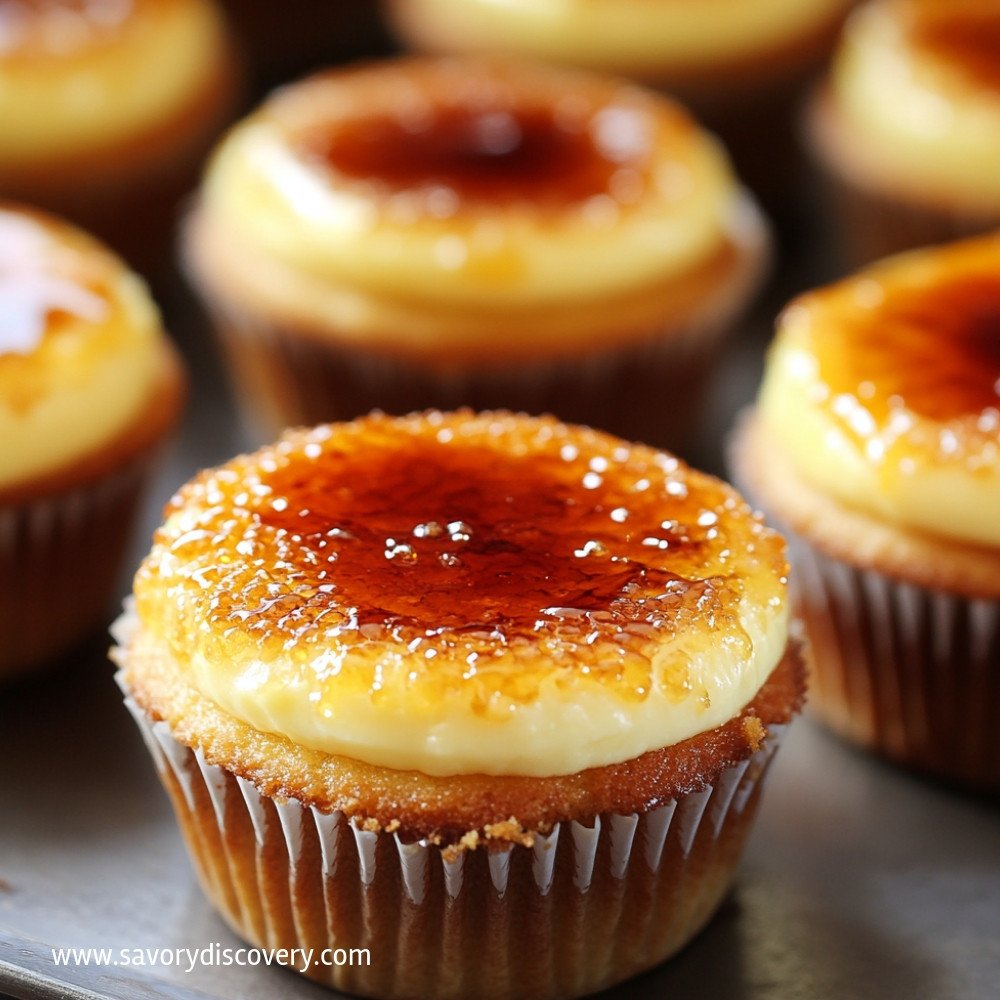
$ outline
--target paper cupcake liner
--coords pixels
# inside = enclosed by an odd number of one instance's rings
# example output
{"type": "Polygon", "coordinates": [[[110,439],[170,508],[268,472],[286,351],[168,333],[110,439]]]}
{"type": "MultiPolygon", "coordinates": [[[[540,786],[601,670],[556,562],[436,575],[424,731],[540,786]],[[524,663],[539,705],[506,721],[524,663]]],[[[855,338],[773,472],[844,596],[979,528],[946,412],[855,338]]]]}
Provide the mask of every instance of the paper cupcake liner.
{"type": "Polygon", "coordinates": [[[156,459],[155,451],[136,457],[113,473],[63,492],[0,507],[0,681],[35,667],[72,647],[100,624],[113,604],[128,542],[128,527],[133,523],[142,492],[156,459]]]}
{"type": "Polygon", "coordinates": [[[258,946],[276,948],[370,949],[370,966],[312,966],[304,974],[339,990],[384,998],[554,998],[589,994],[651,967],[679,949],[706,923],[729,887],[759,797],[761,784],[786,726],[770,726],[764,747],[747,759],[723,771],[715,784],[682,796],[644,814],[608,814],[560,823],[529,846],[493,843],[470,851],[448,850],[426,840],[408,843],[396,833],[367,830],[340,812],[325,813],[292,799],[281,801],[262,795],[251,782],[230,773],[174,739],[166,722],[152,722],[133,700],[119,675],[128,705],[168,792],[205,893],[237,933],[258,946]]]}
{"type": "Polygon", "coordinates": [[[823,189],[827,222],[846,264],[853,269],[903,251],[978,235],[1000,226],[1000,215],[980,214],[936,206],[931,202],[923,203],[855,183],[825,160],[817,148],[812,154],[818,162],[819,182],[823,189]]]}
{"type": "Polygon", "coordinates": [[[840,241],[853,264],[865,264],[908,249],[957,240],[987,232],[1000,225],[1000,216],[976,216],[955,211],[949,212],[871,192],[840,181],[833,181],[832,200],[836,218],[843,228],[840,241]]]}
{"type": "Polygon", "coordinates": [[[717,360],[723,337],[750,293],[723,315],[716,311],[686,325],[633,338],[614,347],[528,362],[486,363],[477,368],[459,368],[371,351],[274,324],[217,302],[209,305],[227,356],[247,422],[261,438],[270,440],[285,427],[356,418],[376,408],[395,415],[431,408],[454,409],[466,405],[476,410],[505,409],[537,414],[553,413],[564,420],[596,426],[629,439],[680,450],[697,423],[707,382],[717,360]]]}
{"type": "Polygon", "coordinates": [[[797,539],[793,548],[800,607],[812,647],[809,657],[812,673],[810,706],[833,730],[902,764],[981,791],[1000,791],[1000,616],[1000,601],[970,598],[929,589],[843,563],[797,539]]]}

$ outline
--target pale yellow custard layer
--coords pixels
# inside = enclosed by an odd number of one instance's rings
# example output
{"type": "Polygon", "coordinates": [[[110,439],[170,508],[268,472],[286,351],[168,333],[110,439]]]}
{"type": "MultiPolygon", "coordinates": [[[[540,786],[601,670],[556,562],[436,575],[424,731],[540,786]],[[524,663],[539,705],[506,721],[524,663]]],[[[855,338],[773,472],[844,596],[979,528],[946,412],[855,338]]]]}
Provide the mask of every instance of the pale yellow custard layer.
{"type": "Polygon", "coordinates": [[[559,775],[626,760],[722,725],[748,705],[783,655],[788,638],[784,547],[730,488],[662,453],[547,418],[431,414],[402,418],[375,417],[288,434],[279,444],[203,474],[179,492],[134,583],[140,648],[171,658],[195,689],[241,720],[301,745],[382,766],[434,774],[559,775]]]}
{"type": "Polygon", "coordinates": [[[212,0],[87,0],[78,4],[4,4],[0,24],[0,177],[4,170],[17,171],[56,158],[72,158],[146,134],[183,111],[218,73],[228,51],[225,28],[212,0]]]}
{"type": "Polygon", "coordinates": [[[214,245],[195,262],[210,288],[221,273],[242,294],[267,293],[267,273],[289,272],[296,282],[286,304],[267,304],[321,330],[336,330],[340,336],[379,335],[432,343],[459,325],[465,338],[475,337],[478,324],[468,322],[468,312],[489,317],[482,336],[492,338],[498,324],[545,339],[531,311],[557,315],[565,306],[575,309],[577,335],[602,319],[588,318],[588,306],[613,302],[624,313],[653,298],[663,323],[663,300],[674,288],[683,298],[684,278],[736,247],[761,256],[766,239],[761,218],[739,190],[723,150],[673,103],[630,86],[578,73],[507,61],[408,60],[318,76],[282,90],[227,136],[211,163],[202,191],[195,227],[214,245]],[[414,319],[401,329],[400,314],[414,319]]]}
{"type": "Polygon", "coordinates": [[[396,0],[393,6],[400,22],[425,44],[447,48],[516,52],[612,72],[686,70],[721,61],[748,59],[783,47],[832,23],[849,6],[847,0],[396,0]]]}
{"type": "Polygon", "coordinates": [[[113,255],[83,233],[53,219],[25,211],[0,207],[0,490],[17,487],[68,466],[114,440],[148,403],[160,369],[162,334],[158,314],[142,282],[113,255]]]}
{"type": "Polygon", "coordinates": [[[783,313],[768,361],[760,402],[761,415],[771,441],[788,455],[803,480],[840,501],[905,528],[987,546],[1000,546],[1000,307],[1000,238],[992,237],[894,257],[843,282],[800,297],[783,313]]]}
{"type": "Polygon", "coordinates": [[[1000,71],[1000,1],[989,0],[876,0],[860,9],[850,18],[829,79],[832,108],[842,130],[842,156],[870,182],[898,195],[915,196],[964,211],[996,213],[1000,208],[1000,71]],[[992,62],[994,72],[983,72],[992,62]]]}

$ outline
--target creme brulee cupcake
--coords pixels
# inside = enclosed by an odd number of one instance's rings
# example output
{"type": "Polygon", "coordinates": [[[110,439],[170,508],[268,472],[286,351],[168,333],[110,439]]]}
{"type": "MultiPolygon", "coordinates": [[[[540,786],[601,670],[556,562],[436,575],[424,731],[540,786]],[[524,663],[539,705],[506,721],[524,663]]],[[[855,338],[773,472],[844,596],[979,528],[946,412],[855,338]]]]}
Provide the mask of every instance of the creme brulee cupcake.
{"type": "Polygon", "coordinates": [[[364,419],[289,433],[277,444],[202,474],[178,492],[135,580],[135,607],[118,626],[120,680],[168,791],[206,893],[241,937],[268,947],[369,948],[367,968],[314,966],[306,974],[340,990],[384,998],[555,998],[594,992],[662,961],[704,926],[730,884],[776,741],[802,700],[801,665],[788,644],[784,547],[729,487],[664,453],[547,418],[464,412],[364,419]]]}
{"type": "Polygon", "coordinates": [[[431,406],[511,407],[591,423],[646,440],[678,442],[696,410],[721,337],[757,289],[767,258],[767,234],[761,216],[735,179],[721,148],[674,103],[618,81],[521,62],[412,59],[320,74],[280,91],[226,137],[212,162],[183,240],[188,271],[211,307],[248,408],[268,430],[363,414],[375,407],[399,414],[431,406]]]}
{"type": "Polygon", "coordinates": [[[1000,236],[894,257],[845,281],[798,298],[782,315],[755,417],[744,427],[735,455],[739,472],[768,511],[798,534],[797,575],[803,614],[812,644],[814,708],[835,730],[901,763],[984,790],[1000,789],[1000,456],[1000,236]]]}
{"type": "Polygon", "coordinates": [[[859,9],[849,22],[826,85],[814,97],[807,120],[809,142],[833,189],[837,228],[853,262],[865,263],[891,252],[984,231],[1000,225],[1000,0],[877,0],[859,9]]]}
{"type": "Polygon", "coordinates": [[[53,218],[0,202],[0,610],[0,680],[60,654],[98,625],[115,595],[131,517],[158,444],[175,421],[184,382],[177,358],[163,335],[156,311],[140,281],[115,257],[85,234],[53,218]]]}
{"type": "Polygon", "coordinates": [[[737,165],[754,190],[787,201],[795,171],[794,114],[800,88],[831,49],[843,18],[855,0],[558,0],[389,0],[386,6],[401,38],[420,49],[442,52],[516,53],[628,77],[663,88],[689,104],[710,128],[719,132],[733,151],[737,165]]]}
{"type": "Polygon", "coordinates": [[[134,263],[153,268],[167,253],[177,200],[197,179],[197,166],[233,104],[236,74],[225,26],[213,0],[0,0],[0,196],[24,200],[62,214],[102,237],[134,263]]]}

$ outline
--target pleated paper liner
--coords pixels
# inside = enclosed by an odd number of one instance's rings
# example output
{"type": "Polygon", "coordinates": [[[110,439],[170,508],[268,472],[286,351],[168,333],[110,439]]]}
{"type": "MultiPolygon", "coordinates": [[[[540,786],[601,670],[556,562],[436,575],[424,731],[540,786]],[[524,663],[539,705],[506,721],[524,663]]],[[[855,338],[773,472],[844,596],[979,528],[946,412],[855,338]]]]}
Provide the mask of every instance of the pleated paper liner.
{"type": "MultiPolygon", "coordinates": [[[[970,597],[901,580],[875,569],[857,566],[827,554],[769,510],[755,486],[762,484],[763,464],[752,470],[746,457],[754,453],[754,411],[746,411],[740,418],[730,444],[730,464],[735,482],[751,503],[759,505],[789,541],[793,606],[804,627],[810,686],[809,709],[836,733],[901,765],[980,792],[1000,792],[1000,629],[1000,600],[970,597]]],[[[778,476],[769,490],[779,488],[778,476]]]]}
{"type": "Polygon", "coordinates": [[[164,440],[170,435],[183,403],[186,381],[178,354],[167,342],[162,343],[159,374],[146,405],[127,428],[98,451],[81,458],[72,468],[56,471],[37,482],[10,488],[0,499],[0,682],[48,663],[109,620],[133,525],[146,487],[156,469],[164,440]]]}
{"type": "Polygon", "coordinates": [[[175,741],[166,722],[153,722],[132,700],[119,673],[127,701],[168,792],[204,891],[237,934],[256,945],[273,948],[370,950],[370,965],[312,965],[307,976],[346,992],[385,998],[546,998],[580,996],[608,987],[659,963],[682,947],[710,918],[729,887],[758,802],[762,782],[786,726],[772,724],[759,751],[723,771],[716,782],[645,813],[597,815],[583,822],[568,821],[534,837],[531,846],[494,843],[470,851],[444,847],[426,840],[407,843],[396,833],[366,829],[340,812],[326,813],[292,799],[282,801],[262,795],[252,783],[206,761],[201,753],[175,741]]]}
{"type": "Polygon", "coordinates": [[[906,250],[952,241],[988,232],[1000,226],[1000,215],[976,215],[906,200],[878,190],[853,184],[845,177],[830,173],[825,178],[828,200],[827,213],[836,232],[837,244],[848,266],[854,268],[906,250]]]}
{"type": "Polygon", "coordinates": [[[332,320],[328,329],[313,330],[248,303],[225,287],[212,254],[219,254],[218,237],[196,207],[185,223],[186,266],[207,307],[226,356],[246,422],[260,440],[270,440],[286,427],[352,419],[378,408],[393,415],[428,409],[504,409],[535,414],[552,413],[564,420],[598,427],[623,437],[681,451],[697,427],[710,375],[717,366],[723,343],[763,281],[770,259],[767,226],[749,195],[741,191],[734,204],[729,243],[681,290],[677,314],[664,316],[647,329],[609,328],[604,343],[593,340],[554,354],[540,331],[538,356],[482,357],[451,358],[446,354],[424,357],[410,351],[365,343],[339,333],[332,320]]]}
{"type": "Polygon", "coordinates": [[[140,458],[112,476],[80,486],[68,492],[0,508],[0,681],[30,669],[68,649],[97,627],[110,610],[128,539],[124,526],[132,523],[151,462],[140,458]]]}
{"type": "Polygon", "coordinates": [[[799,539],[792,546],[800,606],[812,647],[810,654],[812,709],[835,731],[901,764],[982,792],[1000,791],[1000,601],[931,590],[836,560],[799,539]]]}
{"type": "Polygon", "coordinates": [[[865,183],[862,178],[853,176],[837,162],[838,141],[848,142],[849,136],[838,134],[832,120],[828,97],[821,89],[811,98],[805,118],[805,139],[816,174],[814,188],[824,203],[824,214],[834,242],[845,266],[854,269],[903,251],[981,234],[1000,227],[1000,205],[995,212],[975,211],[960,207],[962,191],[958,191],[955,206],[936,202],[933,197],[922,199],[886,188],[884,183],[865,183]]]}
{"type": "Polygon", "coordinates": [[[285,427],[351,419],[377,408],[397,415],[432,408],[451,410],[466,406],[481,411],[501,408],[534,414],[552,413],[569,422],[595,426],[627,438],[682,452],[697,426],[709,378],[717,363],[726,329],[725,324],[697,324],[667,333],[655,332],[609,348],[583,351],[563,357],[469,369],[444,368],[400,355],[375,353],[261,322],[248,314],[216,309],[215,324],[236,379],[238,394],[247,421],[260,438],[270,440],[285,427]]]}

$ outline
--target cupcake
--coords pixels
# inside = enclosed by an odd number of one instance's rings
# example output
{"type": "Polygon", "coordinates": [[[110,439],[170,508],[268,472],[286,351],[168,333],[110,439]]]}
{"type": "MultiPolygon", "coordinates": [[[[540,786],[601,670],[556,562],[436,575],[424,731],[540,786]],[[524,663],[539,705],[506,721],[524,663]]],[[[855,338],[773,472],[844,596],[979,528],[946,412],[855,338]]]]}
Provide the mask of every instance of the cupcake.
{"type": "Polygon", "coordinates": [[[699,931],[728,889],[775,744],[802,700],[801,664],[787,642],[784,548],[730,488],[664,453],[547,418],[463,411],[360,420],[287,433],[278,444],[201,474],[176,495],[135,582],[135,603],[116,629],[121,682],[172,801],[204,889],[238,934],[259,946],[312,949],[317,961],[297,971],[343,991],[385,998],[555,998],[594,992],[660,962],[699,931]],[[369,966],[323,965],[318,955],[367,947],[369,966]]]}
{"type": "Polygon", "coordinates": [[[879,0],[865,5],[850,19],[827,82],[812,100],[807,119],[808,141],[831,189],[837,228],[847,256],[858,265],[904,249],[980,233],[1000,225],[1000,1],[988,0],[879,0]]]}
{"type": "Polygon", "coordinates": [[[781,317],[756,413],[744,425],[735,449],[736,468],[765,509],[798,536],[794,552],[802,614],[811,641],[814,709],[835,731],[900,763],[983,791],[1000,791],[1000,491],[1000,241],[995,235],[895,257],[793,302],[781,317]]]}
{"type": "Polygon", "coordinates": [[[166,258],[176,201],[197,179],[197,166],[233,102],[236,74],[224,23],[211,0],[43,0],[36,2],[4,2],[0,26],[0,196],[21,199],[62,214],[99,235],[135,263],[151,268],[166,258]]]}
{"type": "Polygon", "coordinates": [[[757,191],[788,201],[788,181],[794,177],[793,114],[800,86],[830,50],[851,0],[639,0],[391,0],[386,6],[401,38],[419,49],[450,52],[514,52],[633,78],[672,92],[691,105],[712,129],[718,130],[733,150],[738,166],[757,191]]]}
{"type": "Polygon", "coordinates": [[[182,241],[188,271],[213,313],[246,406],[266,434],[286,426],[359,416],[375,407],[398,414],[432,406],[510,407],[595,424],[639,439],[679,443],[693,418],[721,337],[757,289],[767,257],[767,234],[761,216],[735,180],[722,149],[675,104],[626,84],[576,72],[508,61],[414,59],[323,73],[280,91],[226,137],[213,159],[182,241]]]}
{"type": "Polygon", "coordinates": [[[140,281],[120,261],[90,237],[53,218],[7,204],[0,204],[0,609],[0,680],[57,656],[98,626],[114,598],[130,521],[157,446],[177,417],[183,381],[178,361],[160,329],[157,313],[140,281]]]}

